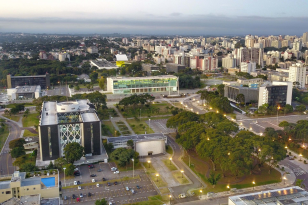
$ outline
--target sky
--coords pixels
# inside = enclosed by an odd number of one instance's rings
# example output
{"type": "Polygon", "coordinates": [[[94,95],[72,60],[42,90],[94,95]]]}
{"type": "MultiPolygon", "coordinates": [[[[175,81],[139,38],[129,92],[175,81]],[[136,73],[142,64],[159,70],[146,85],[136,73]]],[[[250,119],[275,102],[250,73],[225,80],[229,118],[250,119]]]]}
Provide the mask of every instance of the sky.
{"type": "Polygon", "coordinates": [[[113,33],[134,34],[157,35],[245,35],[249,34],[256,35],[302,35],[302,33],[308,31],[308,0],[190,0],[54,0],[50,1],[26,0],[2,0],[0,10],[0,32],[48,33],[75,34],[109,34],[113,33]]]}

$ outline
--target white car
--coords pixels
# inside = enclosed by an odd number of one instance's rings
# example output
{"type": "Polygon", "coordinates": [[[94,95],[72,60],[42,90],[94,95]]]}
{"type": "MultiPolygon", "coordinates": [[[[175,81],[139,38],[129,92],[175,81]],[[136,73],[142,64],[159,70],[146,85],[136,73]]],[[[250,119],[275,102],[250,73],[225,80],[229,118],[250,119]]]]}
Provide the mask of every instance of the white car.
{"type": "Polygon", "coordinates": [[[77,185],[77,181],[74,181],[74,185],[77,185]]]}
{"type": "Polygon", "coordinates": [[[129,187],[125,187],[126,190],[129,191],[129,187]]]}
{"type": "Polygon", "coordinates": [[[119,171],[115,171],[114,174],[119,174],[119,171]]]}
{"type": "Polygon", "coordinates": [[[117,170],[117,168],[116,167],[112,167],[111,170],[112,172],[113,170],[113,172],[117,170]]]}
{"type": "Polygon", "coordinates": [[[96,187],[99,187],[99,184],[96,184],[96,187]]]}
{"type": "Polygon", "coordinates": [[[81,190],[81,186],[78,186],[78,190],[81,190]]]}
{"type": "Polygon", "coordinates": [[[186,197],[185,193],[183,193],[179,195],[179,198],[186,198],[186,197]]]}
{"type": "Polygon", "coordinates": [[[92,182],[95,182],[95,179],[92,179],[92,182]]]}

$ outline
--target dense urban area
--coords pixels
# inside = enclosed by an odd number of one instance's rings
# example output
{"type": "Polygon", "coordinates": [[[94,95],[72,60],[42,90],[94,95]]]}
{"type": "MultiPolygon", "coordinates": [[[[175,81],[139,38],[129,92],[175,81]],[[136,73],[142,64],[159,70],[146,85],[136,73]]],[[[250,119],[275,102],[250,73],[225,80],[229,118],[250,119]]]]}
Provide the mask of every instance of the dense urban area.
{"type": "Polygon", "coordinates": [[[146,205],[175,204],[223,204],[234,205],[257,204],[307,204],[308,150],[308,89],[308,31],[302,35],[257,36],[252,34],[244,36],[168,36],[115,34],[97,35],[41,34],[17,33],[0,33],[0,204],[72,204],[76,203],[101,205],[123,204],[146,205]]]}

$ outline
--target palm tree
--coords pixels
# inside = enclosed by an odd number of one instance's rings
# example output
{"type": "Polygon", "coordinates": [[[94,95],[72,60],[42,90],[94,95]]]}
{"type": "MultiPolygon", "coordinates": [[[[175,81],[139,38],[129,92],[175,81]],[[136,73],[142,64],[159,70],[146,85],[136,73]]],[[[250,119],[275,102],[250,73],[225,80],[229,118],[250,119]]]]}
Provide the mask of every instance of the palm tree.
{"type": "Polygon", "coordinates": [[[215,175],[215,172],[212,171],[207,179],[206,179],[213,187],[214,188],[216,184],[217,184],[221,177],[221,174],[219,174],[215,175]]]}

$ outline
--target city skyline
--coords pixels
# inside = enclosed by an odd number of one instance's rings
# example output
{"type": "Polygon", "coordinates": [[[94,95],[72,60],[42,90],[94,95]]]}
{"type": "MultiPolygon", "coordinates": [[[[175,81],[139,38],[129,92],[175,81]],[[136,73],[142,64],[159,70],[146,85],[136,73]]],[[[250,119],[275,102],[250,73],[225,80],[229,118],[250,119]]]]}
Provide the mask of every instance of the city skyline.
{"type": "Polygon", "coordinates": [[[82,1],[66,1],[66,4],[58,0],[51,2],[39,2],[32,0],[28,1],[26,6],[21,1],[6,2],[0,9],[0,32],[50,33],[68,33],[72,34],[111,33],[144,34],[172,35],[176,34],[183,35],[241,35],[250,34],[259,35],[280,34],[299,35],[306,31],[304,26],[308,19],[308,15],[304,12],[308,9],[308,2],[303,0],[299,0],[292,4],[285,0],[280,1],[274,0],[269,2],[262,0],[257,4],[252,1],[236,0],[232,2],[221,0],[208,2],[197,0],[191,1],[183,0],[175,1],[171,0],[167,2],[162,0],[142,2],[137,0],[127,1],[120,0],[112,2],[94,0],[87,4],[82,1]]]}

